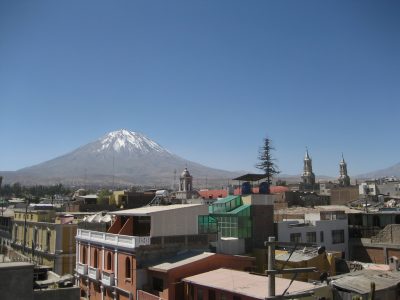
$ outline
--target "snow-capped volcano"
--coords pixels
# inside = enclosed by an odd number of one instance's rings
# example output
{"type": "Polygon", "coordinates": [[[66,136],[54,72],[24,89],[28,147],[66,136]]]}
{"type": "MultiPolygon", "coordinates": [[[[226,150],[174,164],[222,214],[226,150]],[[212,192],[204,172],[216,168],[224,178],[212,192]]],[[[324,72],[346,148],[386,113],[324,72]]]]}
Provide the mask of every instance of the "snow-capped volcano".
{"type": "Polygon", "coordinates": [[[101,147],[96,152],[109,151],[112,147],[116,152],[125,151],[138,151],[146,153],[153,151],[160,152],[169,152],[158,144],[142,134],[124,129],[120,130],[111,132],[104,136],[100,140],[101,147]]]}
{"type": "Polygon", "coordinates": [[[123,129],[108,134],[71,152],[40,164],[5,174],[5,180],[9,182],[19,182],[23,184],[50,184],[63,183],[69,185],[93,184],[102,185],[121,184],[125,185],[140,184],[171,184],[176,178],[176,174],[187,167],[198,182],[207,177],[207,182],[211,182],[213,178],[226,182],[226,179],[235,178],[236,173],[210,168],[191,161],[186,160],[170,152],[151,139],[140,133],[123,129]]]}

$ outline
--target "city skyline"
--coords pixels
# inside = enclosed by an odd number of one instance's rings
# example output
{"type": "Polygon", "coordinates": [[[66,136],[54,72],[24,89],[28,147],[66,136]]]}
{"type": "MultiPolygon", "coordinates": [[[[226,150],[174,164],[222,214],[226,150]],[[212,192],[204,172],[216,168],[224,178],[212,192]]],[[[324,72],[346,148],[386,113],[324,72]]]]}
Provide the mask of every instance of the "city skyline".
{"type": "Polygon", "coordinates": [[[101,137],[108,132],[124,128],[142,133],[177,155],[213,168],[254,171],[259,148],[265,135],[272,139],[279,168],[283,174],[301,174],[306,146],[312,158],[314,174],[338,177],[342,151],[347,164],[350,177],[391,166],[399,162],[397,136],[400,87],[399,3],[395,1],[341,1],[332,3],[264,2],[244,3],[233,1],[190,3],[179,1],[164,3],[122,2],[118,4],[98,1],[64,3],[19,1],[0,3],[0,105],[0,123],[3,144],[0,148],[0,171],[24,168],[54,158],[101,137]]]}

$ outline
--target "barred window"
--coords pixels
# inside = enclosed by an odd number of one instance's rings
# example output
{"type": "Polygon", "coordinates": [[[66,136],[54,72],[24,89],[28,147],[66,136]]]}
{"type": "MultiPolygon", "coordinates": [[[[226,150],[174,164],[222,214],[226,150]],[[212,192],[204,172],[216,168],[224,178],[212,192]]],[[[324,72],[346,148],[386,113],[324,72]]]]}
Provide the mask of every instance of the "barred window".
{"type": "Polygon", "coordinates": [[[290,236],[290,241],[293,242],[301,242],[301,233],[291,233],[290,236]]]}
{"type": "Polygon", "coordinates": [[[316,232],[307,232],[306,235],[307,243],[316,243],[316,232]]]}
{"type": "Polygon", "coordinates": [[[332,242],[333,244],[337,244],[344,243],[344,230],[332,230],[332,242]]]}

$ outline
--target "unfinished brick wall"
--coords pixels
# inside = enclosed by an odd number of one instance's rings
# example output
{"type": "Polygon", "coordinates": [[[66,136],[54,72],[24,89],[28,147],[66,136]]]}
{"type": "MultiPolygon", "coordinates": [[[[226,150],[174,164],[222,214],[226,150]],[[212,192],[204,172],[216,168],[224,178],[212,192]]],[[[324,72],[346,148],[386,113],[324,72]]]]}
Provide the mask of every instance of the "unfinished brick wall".
{"type": "Polygon", "coordinates": [[[373,243],[396,244],[400,244],[400,224],[390,224],[392,225],[388,225],[383,229],[376,235],[371,237],[371,242],[373,243]]]}

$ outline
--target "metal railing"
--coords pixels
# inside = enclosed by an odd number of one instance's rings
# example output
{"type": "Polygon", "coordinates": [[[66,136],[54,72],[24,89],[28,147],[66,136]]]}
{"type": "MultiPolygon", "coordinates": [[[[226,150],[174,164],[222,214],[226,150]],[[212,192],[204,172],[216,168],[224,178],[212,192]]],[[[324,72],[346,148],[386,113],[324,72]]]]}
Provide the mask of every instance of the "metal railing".
{"type": "Polygon", "coordinates": [[[115,282],[114,273],[110,273],[106,271],[102,271],[102,279],[101,281],[104,285],[109,286],[114,286],[115,284],[115,282]]]}
{"type": "Polygon", "coordinates": [[[132,236],[113,234],[102,232],[88,230],[82,229],[78,229],[77,234],[77,239],[90,242],[97,242],[101,244],[132,249],[136,248],[143,245],[150,245],[151,241],[150,236],[132,236]]]}
{"type": "Polygon", "coordinates": [[[87,264],[78,263],[77,266],[77,273],[81,275],[87,275],[88,273],[88,268],[87,264]]]}
{"type": "Polygon", "coordinates": [[[88,277],[91,279],[95,280],[99,280],[100,276],[100,270],[97,268],[89,266],[88,269],[88,277]]]}

